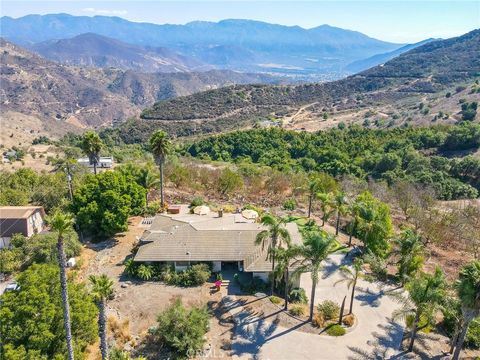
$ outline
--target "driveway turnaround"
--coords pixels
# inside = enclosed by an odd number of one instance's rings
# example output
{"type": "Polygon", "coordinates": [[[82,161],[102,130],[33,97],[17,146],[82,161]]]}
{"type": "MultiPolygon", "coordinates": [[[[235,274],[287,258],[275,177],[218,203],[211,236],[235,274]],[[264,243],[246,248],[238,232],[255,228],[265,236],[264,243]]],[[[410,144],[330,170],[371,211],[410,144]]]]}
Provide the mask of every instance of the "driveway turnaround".
{"type": "MultiPolygon", "coordinates": [[[[252,315],[240,306],[231,310],[236,322],[235,335],[232,344],[233,358],[240,359],[288,360],[315,359],[335,360],[348,359],[376,359],[403,358],[398,352],[404,330],[402,324],[391,320],[392,313],[399,305],[386,295],[389,288],[359,280],[357,286],[355,300],[353,306],[353,312],[357,318],[357,323],[346,335],[339,337],[331,337],[325,334],[319,335],[298,331],[295,326],[291,328],[286,328],[278,325],[275,320],[275,314],[266,314],[261,317],[252,315]]],[[[344,254],[330,256],[324,267],[322,278],[317,286],[315,302],[317,304],[327,299],[336,301],[339,305],[347,294],[346,307],[346,313],[349,307],[350,292],[344,283],[333,284],[342,277],[338,271],[339,266],[349,264],[344,254]]],[[[310,274],[306,273],[301,276],[301,285],[309,296],[311,289],[311,281],[310,274]]],[[[235,302],[233,297],[225,301],[235,302]]]]}

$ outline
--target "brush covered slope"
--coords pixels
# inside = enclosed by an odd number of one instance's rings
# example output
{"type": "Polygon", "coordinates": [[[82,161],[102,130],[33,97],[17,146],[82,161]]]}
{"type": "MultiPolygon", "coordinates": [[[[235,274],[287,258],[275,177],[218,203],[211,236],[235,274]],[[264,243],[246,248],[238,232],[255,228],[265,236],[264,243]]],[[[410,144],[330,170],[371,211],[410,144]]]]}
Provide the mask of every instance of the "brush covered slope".
{"type": "Polygon", "coordinates": [[[63,65],[47,60],[36,54],[1,38],[0,43],[0,79],[2,90],[0,97],[1,111],[36,117],[41,120],[58,122],[60,126],[64,124],[70,124],[72,128],[97,127],[123,121],[129,117],[137,116],[144,107],[152,104],[156,101],[191,94],[195,92],[240,83],[277,82],[277,79],[268,75],[239,73],[225,70],[213,70],[205,72],[173,73],[158,73],[148,74],[131,70],[104,69],[63,65]]]}
{"type": "Polygon", "coordinates": [[[462,36],[446,40],[434,41],[411,50],[379,66],[341,80],[327,83],[279,86],[255,85],[234,86],[198,93],[193,95],[160,102],[142,112],[141,118],[151,122],[143,127],[163,127],[170,129],[174,127],[183,135],[189,135],[200,132],[223,131],[252,125],[258,121],[272,119],[288,120],[299,112],[308,110],[309,117],[320,121],[328,113],[347,110],[372,108],[384,104],[392,104],[414,98],[413,102],[421,102],[423,98],[441,93],[452,87],[473,81],[480,75],[480,30],[476,30],[462,36]],[[193,120],[196,127],[190,126],[193,120]],[[179,125],[183,120],[186,125],[179,125]],[[169,121],[176,122],[174,126],[169,121]]]}

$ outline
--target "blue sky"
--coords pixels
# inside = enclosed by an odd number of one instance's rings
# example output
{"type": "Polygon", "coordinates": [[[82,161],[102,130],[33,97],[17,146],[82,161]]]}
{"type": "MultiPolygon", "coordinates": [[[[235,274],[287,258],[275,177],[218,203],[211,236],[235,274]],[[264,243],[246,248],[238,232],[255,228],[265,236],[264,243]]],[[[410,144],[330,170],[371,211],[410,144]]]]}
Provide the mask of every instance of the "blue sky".
{"type": "Polygon", "coordinates": [[[196,20],[216,21],[231,18],[257,20],[287,25],[297,25],[308,28],[324,24],[360,31],[375,38],[395,42],[413,42],[432,37],[448,38],[459,35],[480,27],[480,0],[468,1],[387,1],[383,0],[369,1],[247,1],[148,1],[82,1],[64,0],[53,1],[33,0],[29,1],[15,0],[1,0],[0,14],[16,17],[32,14],[65,13],[88,16],[100,15],[121,17],[129,20],[142,22],[182,24],[196,20]]]}

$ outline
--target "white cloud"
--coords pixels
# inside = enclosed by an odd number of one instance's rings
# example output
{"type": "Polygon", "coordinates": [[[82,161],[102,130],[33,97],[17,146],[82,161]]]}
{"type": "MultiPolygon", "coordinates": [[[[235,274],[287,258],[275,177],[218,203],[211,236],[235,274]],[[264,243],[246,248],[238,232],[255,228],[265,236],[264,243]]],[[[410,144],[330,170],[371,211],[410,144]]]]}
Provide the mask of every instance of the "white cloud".
{"type": "Polygon", "coordinates": [[[93,8],[89,7],[91,8],[86,8],[82,9],[82,11],[91,13],[95,14],[106,15],[125,15],[128,13],[127,10],[113,10],[99,9],[93,8]]]}

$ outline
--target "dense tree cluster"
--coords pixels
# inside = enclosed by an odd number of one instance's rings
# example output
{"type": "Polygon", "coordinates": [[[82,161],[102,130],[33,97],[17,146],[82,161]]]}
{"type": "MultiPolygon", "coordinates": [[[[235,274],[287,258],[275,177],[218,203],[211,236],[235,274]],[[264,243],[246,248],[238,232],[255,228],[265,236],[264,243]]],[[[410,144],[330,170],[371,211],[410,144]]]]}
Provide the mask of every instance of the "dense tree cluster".
{"type": "MultiPolygon", "coordinates": [[[[2,305],[0,309],[0,328],[5,359],[34,359],[38,360],[57,359],[65,359],[66,350],[65,335],[62,316],[62,299],[60,295],[60,286],[58,265],[42,265],[34,264],[16,278],[22,291],[11,291],[1,296],[2,305]]],[[[79,284],[73,281],[69,281],[68,286],[72,323],[72,331],[74,350],[77,358],[81,359],[87,346],[95,341],[97,332],[97,326],[96,322],[97,310],[95,305],[83,284],[79,284]]]]}
{"type": "Polygon", "coordinates": [[[35,204],[42,205],[47,211],[64,205],[68,193],[68,189],[65,174],[60,172],[56,173],[38,173],[29,168],[22,168],[14,172],[0,171],[0,182],[2,185],[2,189],[0,193],[0,205],[21,206],[29,204],[35,204]]]}
{"type": "Polygon", "coordinates": [[[118,171],[109,171],[96,175],[88,175],[74,193],[72,208],[77,218],[77,222],[82,230],[92,234],[95,237],[101,238],[110,236],[116,233],[127,229],[127,223],[129,215],[139,214],[145,206],[145,189],[138,185],[133,177],[118,171]]]}
{"type": "Polygon", "coordinates": [[[478,124],[466,123],[451,127],[411,128],[387,130],[372,130],[353,126],[343,130],[337,129],[315,133],[298,133],[275,128],[233,132],[203,139],[185,147],[184,152],[195,157],[224,161],[249,161],[266,165],[282,170],[322,171],[336,177],[351,175],[363,179],[370,178],[387,181],[390,185],[399,180],[428,185],[434,188],[438,197],[442,199],[452,199],[477,197],[480,189],[478,182],[478,174],[480,170],[480,160],[471,156],[453,159],[443,156],[445,151],[454,151],[479,148],[480,144],[480,128],[478,124]]]}
{"type": "MultiPolygon", "coordinates": [[[[0,273],[12,273],[28,266],[34,263],[47,263],[51,264],[56,263],[58,254],[57,247],[57,233],[46,233],[44,234],[37,234],[28,239],[21,234],[16,234],[11,238],[11,247],[0,250],[0,273]]],[[[78,256],[81,251],[81,245],[75,232],[71,230],[64,235],[64,241],[65,251],[67,258],[78,256]]]]}

